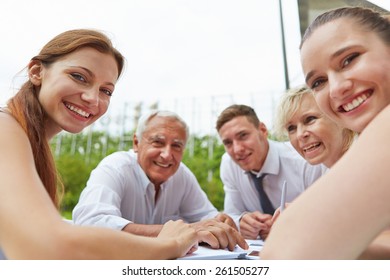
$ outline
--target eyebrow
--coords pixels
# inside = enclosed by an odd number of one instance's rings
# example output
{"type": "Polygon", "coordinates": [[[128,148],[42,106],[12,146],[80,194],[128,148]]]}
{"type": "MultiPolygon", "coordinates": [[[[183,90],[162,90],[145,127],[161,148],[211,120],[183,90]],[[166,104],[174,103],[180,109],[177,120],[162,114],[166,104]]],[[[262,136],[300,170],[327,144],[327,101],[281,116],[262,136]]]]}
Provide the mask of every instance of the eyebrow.
{"type": "MultiPolygon", "coordinates": [[[[330,60],[332,60],[339,56],[343,53],[357,46],[353,45],[351,46],[344,47],[340,49],[335,52],[330,56],[330,60]]],[[[305,80],[306,84],[307,84],[310,79],[315,73],[315,71],[310,71],[306,76],[305,80]]]]}
{"type": "Polygon", "coordinates": [[[314,74],[315,72],[316,71],[311,71],[306,75],[305,82],[307,85],[308,83],[308,82],[314,74]]]}
{"type": "MultiPolygon", "coordinates": [[[[148,138],[149,141],[154,141],[159,140],[166,141],[166,137],[162,135],[154,135],[148,138]]],[[[183,140],[177,139],[173,139],[172,142],[176,144],[182,145],[183,146],[185,145],[183,140]]]]}
{"type": "Polygon", "coordinates": [[[149,141],[160,140],[165,140],[165,137],[161,135],[153,135],[147,138],[149,141]]]}

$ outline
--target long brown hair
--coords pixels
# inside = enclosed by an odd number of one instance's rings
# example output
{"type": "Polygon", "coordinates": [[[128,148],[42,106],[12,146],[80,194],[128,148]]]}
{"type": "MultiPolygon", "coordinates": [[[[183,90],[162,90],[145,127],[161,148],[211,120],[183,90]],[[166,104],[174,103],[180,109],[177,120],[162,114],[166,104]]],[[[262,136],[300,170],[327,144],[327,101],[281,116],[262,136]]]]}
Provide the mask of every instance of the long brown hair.
{"type": "MultiPolygon", "coordinates": [[[[22,85],[20,90],[7,103],[8,108],[13,116],[20,124],[28,136],[32,149],[36,168],[39,176],[54,204],[59,207],[59,193],[57,190],[57,184],[63,192],[63,187],[58,177],[54,159],[48,142],[46,136],[46,132],[44,126],[47,116],[38,100],[39,90],[28,80],[22,85]]],[[[104,34],[98,31],[87,29],[77,29],[64,32],[56,36],[43,47],[39,54],[31,59],[40,61],[43,65],[48,66],[56,61],[60,58],[81,48],[90,47],[106,54],[110,54],[116,59],[118,70],[118,79],[122,72],[124,64],[124,59],[120,52],[114,48],[109,38],[104,34]]]]}

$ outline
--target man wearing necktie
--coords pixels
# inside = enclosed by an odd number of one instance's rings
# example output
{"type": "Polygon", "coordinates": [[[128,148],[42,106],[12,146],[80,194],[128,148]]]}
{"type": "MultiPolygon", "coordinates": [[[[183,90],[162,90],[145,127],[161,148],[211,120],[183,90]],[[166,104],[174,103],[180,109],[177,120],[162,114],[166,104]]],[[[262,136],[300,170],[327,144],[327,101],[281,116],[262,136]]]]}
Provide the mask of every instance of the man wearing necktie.
{"type": "Polygon", "coordinates": [[[245,105],[231,105],[221,112],[217,120],[216,128],[223,143],[226,152],[222,157],[220,169],[221,179],[223,181],[225,194],[224,211],[233,218],[242,235],[247,239],[266,238],[272,225],[271,221],[273,213],[279,206],[284,181],[288,182],[289,186],[285,201],[290,202],[306,189],[318,178],[323,174],[325,168],[319,165],[313,166],[306,162],[288,142],[276,142],[268,139],[268,131],[264,123],[260,122],[253,108],[245,105]]]}

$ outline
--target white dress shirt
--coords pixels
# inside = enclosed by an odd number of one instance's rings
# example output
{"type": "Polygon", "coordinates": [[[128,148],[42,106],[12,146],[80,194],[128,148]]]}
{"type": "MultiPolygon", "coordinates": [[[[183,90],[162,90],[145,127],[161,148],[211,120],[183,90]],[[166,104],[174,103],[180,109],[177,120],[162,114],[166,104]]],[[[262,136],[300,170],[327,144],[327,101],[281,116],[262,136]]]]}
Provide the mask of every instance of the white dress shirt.
{"type": "Polygon", "coordinates": [[[102,160],[92,172],[85,188],[82,192],[78,203],[73,211],[73,219],[76,224],[102,226],[121,230],[131,222],[139,224],[162,224],[168,221],[181,219],[190,223],[209,218],[214,218],[218,213],[217,209],[211,203],[197,181],[193,173],[182,163],[175,174],[160,186],[157,202],[155,204],[155,188],[137,162],[137,153],[132,150],[113,153],[102,160]]]}
{"type": "MultiPolygon", "coordinates": [[[[289,142],[276,142],[269,139],[269,151],[263,166],[257,176],[265,173],[269,174],[263,178],[263,187],[275,209],[280,206],[282,187],[285,179],[287,183],[287,189],[286,202],[290,202],[298,196],[325,172],[326,168],[322,165],[310,165],[304,158],[299,155],[289,142]]],[[[259,194],[249,173],[239,167],[226,152],[222,157],[220,169],[220,174],[224,187],[225,196],[224,205],[224,211],[231,216],[238,226],[240,217],[247,212],[259,211],[263,213],[260,203],[259,194]]]]}

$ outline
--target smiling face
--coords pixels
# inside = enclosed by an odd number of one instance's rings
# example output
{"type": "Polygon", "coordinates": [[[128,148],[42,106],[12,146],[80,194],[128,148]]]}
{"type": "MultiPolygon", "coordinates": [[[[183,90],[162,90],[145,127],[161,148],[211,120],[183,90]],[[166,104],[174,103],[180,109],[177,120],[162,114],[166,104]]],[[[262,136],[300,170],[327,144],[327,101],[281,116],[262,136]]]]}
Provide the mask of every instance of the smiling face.
{"type": "Polygon", "coordinates": [[[150,180],[155,186],[159,186],[175,173],[179,167],[183,156],[186,140],[186,130],[180,121],[172,117],[155,116],[148,122],[140,140],[134,135],[134,151],[138,153],[138,162],[150,180]]]}
{"type": "Polygon", "coordinates": [[[46,113],[48,117],[46,125],[46,130],[49,138],[62,130],[73,133],[77,133],[87,126],[91,124],[104,114],[107,110],[110,101],[110,97],[114,89],[118,76],[118,69],[117,64],[113,56],[109,54],[104,54],[92,48],[82,48],[63,57],[48,66],[45,66],[36,61],[32,61],[29,66],[30,79],[39,91],[38,99],[46,113]]]}
{"type": "Polygon", "coordinates": [[[303,44],[301,50],[301,61],[307,85],[313,90],[318,105],[322,111],[339,124],[360,133],[379,112],[390,103],[390,48],[376,33],[367,31],[353,20],[348,18],[340,18],[318,27],[303,44]]]}
{"type": "Polygon", "coordinates": [[[302,98],[297,110],[287,121],[285,128],[288,134],[289,139],[291,143],[301,156],[305,158],[312,165],[323,163],[328,167],[331,167],[342,155],[344,153],[345,143],[343,136],[343,129],[334,122],[328,118],[320,111],[312,94],[306,93],[302,98]]]}
{"type": "Polygon", "coordinates": [[[267,137],[268,133],[267,129],[263,123],[260,123],[258,127],[251,123],[246,116],[238,116],[222,125],[218,132],[226,151],[235,162],[245,171],[260,171],[268,154],[269,146],[267,137]]]}

